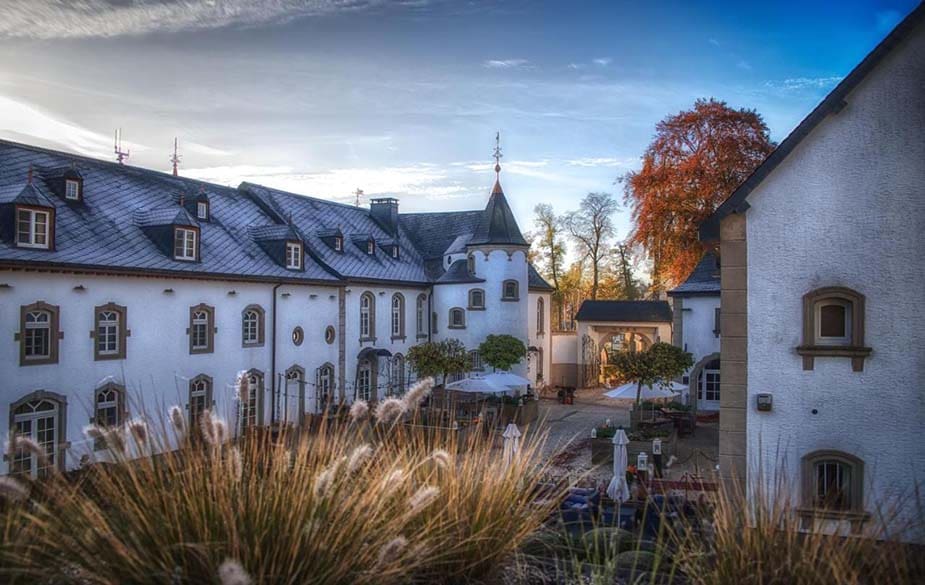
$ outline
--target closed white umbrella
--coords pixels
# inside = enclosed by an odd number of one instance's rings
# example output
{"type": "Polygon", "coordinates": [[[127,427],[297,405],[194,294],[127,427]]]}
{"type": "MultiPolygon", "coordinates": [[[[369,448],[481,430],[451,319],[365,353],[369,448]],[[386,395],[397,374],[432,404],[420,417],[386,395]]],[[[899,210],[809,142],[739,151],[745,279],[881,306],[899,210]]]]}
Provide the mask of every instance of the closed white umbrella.
{"type": "MultiPolygon", "coordinates": [[[[662,399],[671,398],[679,395],[682,391],[687,389],[685,385],[675,382],[670,382],[667,387],[660,384],[653,385],[643,385],[641,389],[640,398],[644,400],[662,399]]],[[[637,384],[630,382],[617,387],[604,393],[604,396],[616,399],[629,399],[636,400],[637,384]]]]}
{"type": "Polygon", "coordinates": [[[521,433],[515,423],[509,423],[502,435],[504,440],[503,451],[504,462],[506,467],[510,467],[519,452],[520,446],[520,441],[521,433]]]}
{"type": "Polygon", "coordinates": [[[491,381],[507,387],[524,387],[530,384],[529,380],[521,376],[508,372],[496,372],[484,376],[483,379],[491,381]]]}
{"type": "Polygon", "coordinates": [[[627,501],[630,497],[629,490],[626,480],[626,471],[628,463],[628,456],[627,451],[628,437],[622,428],[617,430],[612,440],[614,447],[614,475],[608,487],[606,492],[609,497],[619,503],[623,501],[627,501]]]}
{"type": "Polygon", "coordinates": [[[472,393],[503,393],[511,391],[508,387],[482,377],[474,377],[459,380],[446,385],[446,389],[454,391],[472,393]]]}

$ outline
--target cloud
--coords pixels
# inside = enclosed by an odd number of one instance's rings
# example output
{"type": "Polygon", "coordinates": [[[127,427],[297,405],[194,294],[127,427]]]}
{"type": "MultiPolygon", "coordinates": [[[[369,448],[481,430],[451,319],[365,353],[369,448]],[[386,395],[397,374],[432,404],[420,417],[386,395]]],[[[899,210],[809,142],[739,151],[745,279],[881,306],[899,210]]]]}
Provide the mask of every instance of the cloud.
{"type": "MultiPolygon", "coordinates": [[[[281,23],[302,17],[317,16],[349,11],[360,11],[391,5],[387,0],[136,0],[85,0],[75,1],[53,0],[5,0],[0,21],[0,37],[21,37],[46,39],[63,38],[112,37],[127,35],[139,35],[157,31],[166,32],[220,28],[230,26],[250,26],[281,23]]],[[[422,0],[398,3],[405,8],[418,8],[426,3],[422,0]]]]}
{"type": "Polygon", "coordinates": [[[602,167],[616,167],[629,168],[633,166],[637,163],[637,158],[627,157],[629,158],[601,157],[583,157],[585,158],[572,159],[564,161],[570,166],[587,168],[602,167]]]}
{"type": "Polygon", "coordinates": [[[747,61],[743,59],[741,59],[736,63],[737,68],[748,71],[752,70],[752,68],[751,64],[747,61]]]}
{"type": "Polygon", "coordinates": [[[592,62],[596,65],[600,66],[605,67],[611,64],[612,63],[612,59],[608,57],[604,57],[600,58],[595,58],[592,62]]]}
{"type": "Polygon", "coordinates": [[[483,61],[483,66],[487,68],[500,69],[518,68],[528,66],[529,62],[525,59],[518,59],[490,60],[483,61]]]}
{"type": "Polygon", "coordinates": [[[844,78],[841,76],[831,76],[827,77],[802,77],[790,78],[778,81],[768,81],[764,83],[766,87],[774,89],[791,90],[795,91],[807,89],[817,89],[826,88],[835,85],[844,78]]]}
{"type": "Polygon", "coordinates": [[[716,47],[720,47],[720,43],[717,39],[713,38],[709,38],[708,41],[708,43],[716,47]]]}

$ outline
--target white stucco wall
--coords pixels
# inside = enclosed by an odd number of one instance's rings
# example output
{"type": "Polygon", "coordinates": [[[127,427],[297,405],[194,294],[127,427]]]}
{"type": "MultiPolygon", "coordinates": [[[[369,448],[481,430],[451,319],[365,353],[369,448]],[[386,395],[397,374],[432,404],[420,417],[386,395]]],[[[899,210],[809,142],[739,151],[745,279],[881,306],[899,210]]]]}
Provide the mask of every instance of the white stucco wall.
{"type": "Polygon", "coordinates": [[[540,356],[538,352],[529,354],[528,369],[528,377],[534,387],[540,387],[552,383],[550,378],[552,349],[551,312],[551,294],[544,292],[530,292],[528,302],[528,322],[529,330],[527,347],[535,347],[542,350],[542,379],[537,379],[541,368],[538,363],[540,356]],[[538,331],[539,300],[542,299],[543,321],[544,326],[542,331],[538,331]]]}
{"type": "Polygon", "coordinates": [[[866,510],[876,512],[875,504],[911,491],[914,482],[925,481],[925,352],[921,347],[925,321],[922,304],[925,285],[925,121],[925,27],[919,26],[915,34],[883,61],[848,97],[846,108],[824,120],[748,198],[747,227],[748,253],[748,362],[747,445],[751,474],[757,466],[782,469],[792,481],[798,481],[800,457],[819,448],[849,452],[865,461],[866,510]],[[816,357],[814,370],[805,371],[795,349],[801,342],[802,294],[823,286],[846,286],[866,296],[866,344],[873,349],[861,372],[854,372],[848,358],[816,357]],[[754,395],[767,392],[774,396],[773,412],[756,412],[754,395]]]}
{"type": "MultiPolygon", "coordinates": [[[[115,277],[16,272],[1,272],[0,282],[10,286],[0,289],[0,328],[5,348],[0,354],[0,437],[8,435],[10,405],[35,390],[47,390],[67,397],[67,438],[75,451],[66,458],[69,468],[77,465],[82,449],[89,447],[81,431],[90,421],[95,389],[108,377],[127,388],[130,418],[146,411],[153,420],[165,413],[170,404],[188,404],[188,380],[202,373],[213,378],[214,411],[226,418],[234,429],[234,382],[238,371],[255,368],[265,373],[264,422],[270,421],[272,285],[229,282],[115,277]],[[61,338],[58,364],[19,366],[19,345],[13,337],[20,330],[20,307],[40,300],[59,307],[61,338]],[[111,302],[127,307],[127,359],[98,361],[93,360],[93,339],[88,335],[94,326],[94,307],[111,302]],[[216,331],[214,353],[189,355],[189,307],[202,303],[214,306],[216,331]],[[241,312],[249,304],[259,304],[266,312],[265,344],[261,347],[244,348],[241,342],[241,312]]],[[[305,368],[308,381],[313,381],[315,369],[327,361],[337,364],[336,344],[327,346],[323,340],[324,326],[337,323],[336,287],[306,286],[282,286],[278,292],[277,374],[294,364],[305,368]],[[298,348],[291,341],[291,330],[298,324],[305,330],[305,342],[298,348]]],[[[0,472],[7,472],[7,462],[0,463],[0,472]]]]}
{"type": "MultiPolygon", "coordinates": [[[[690,378],[699,363],[709,356],[720,352],[720,337],[714,333],[715,321],[715,309],[720,308],[720,295],[711,296],[689,296],[681,299],[682,307],[681,348],[692,354],[694,366],[684,374],[690,378]]],[[[704,403],[697,406],[699,410],[719,409],[719,403],[708,404],[704,403]]],[[[682,401],[689,403],[692,399],[688,390],[682,394],[682,401]]]]}

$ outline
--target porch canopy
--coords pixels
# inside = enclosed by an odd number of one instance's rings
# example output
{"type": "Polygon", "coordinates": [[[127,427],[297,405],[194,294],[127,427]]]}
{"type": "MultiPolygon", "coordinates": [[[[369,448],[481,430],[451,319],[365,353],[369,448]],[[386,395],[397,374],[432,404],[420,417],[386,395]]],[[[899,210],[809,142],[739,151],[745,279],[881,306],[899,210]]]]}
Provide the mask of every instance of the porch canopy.
{"type": "MultiPolygon", "coordinates": [[[[643,385],[641,389],[640,398],[644,400],[668,399],[679,395],[688,387],[676,382],[671,382],[667,384],[643,385]]],[[[616,399],[630,399],[635,400],[637,395],[637,383],[631,382],[617,387],[604,393],[604,396],[616,399]]]]}

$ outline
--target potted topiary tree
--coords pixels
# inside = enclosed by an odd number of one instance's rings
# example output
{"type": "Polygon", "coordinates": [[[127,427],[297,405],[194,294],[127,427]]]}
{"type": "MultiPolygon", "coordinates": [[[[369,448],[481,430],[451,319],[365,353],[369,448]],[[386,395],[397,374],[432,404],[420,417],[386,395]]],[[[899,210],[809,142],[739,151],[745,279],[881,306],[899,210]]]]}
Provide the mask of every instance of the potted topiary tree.
{"type": "Polygon", "coordinates": [[[465,372],[469,367],[469,359],[465,346],[457,339],[448,339],[438,342],[427,342],[411,347],[407,354],[407,359],[417,374],[419,378],[433,377],[445,384],[447,376],[465,372]]]}
{"type": "MultiPolygon", "coordinates": [[[[523,360],[527,353],[527,348],[523,341],[513,336],[505,334],[499,335],[487,335],[485,340],[479,345],[479,352],[484,362],[496,370],[508,371],[515,365],[523,360]]],[[[524,402],[522,397],[516,400],[503,398],[501,410],[502,423],[514,422],[518,424],[528,424],[535,421],[538,415],[538,409],[535,401],[524,402]]]]}
{"type": "Polygon", "coordinates": [[[658,341],[647,350],[642,352],[624,351],[616,352],[610,356],[611,362],[608,366],[621,378],[630,382],[636,383],[636,397],[634,411],[631,415],[631,427],[634,431],[638,429],[639,411],[641,404],[641,392],[643,386],[666,385],[673,379],[679,377],[693,365],[693,358],[691,354],[673,345],[658,341]]]}

